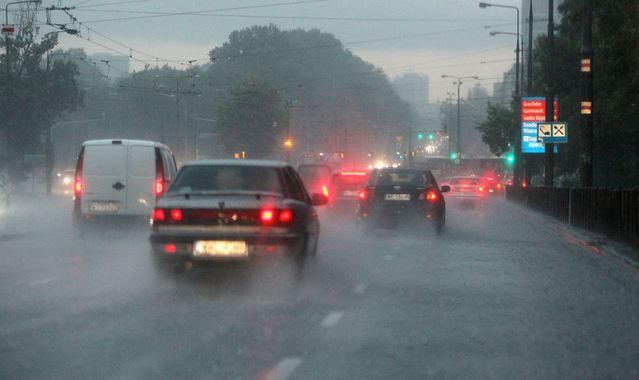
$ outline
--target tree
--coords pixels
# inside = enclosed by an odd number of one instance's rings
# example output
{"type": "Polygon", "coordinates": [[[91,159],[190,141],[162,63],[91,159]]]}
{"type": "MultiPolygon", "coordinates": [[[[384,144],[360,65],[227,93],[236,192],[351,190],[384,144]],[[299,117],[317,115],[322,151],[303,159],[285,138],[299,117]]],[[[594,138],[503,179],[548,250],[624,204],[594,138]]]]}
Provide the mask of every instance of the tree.
{"type": "Polygon", "coordinates": [[[486,120],[478,125],[477,128],[482,134],[482,141],[489,146],[491,152],[498,156],[503,155],[509,151],[514,143],[514,139],[513,126],[515,122],[515,116],[512,109],[499,104],[492,104],[488,103],[487,114],[486,120]]]}
{"type": "Polygon", "coordinates": [[[217,124],[222,138],[222,142],[230,152],[246,151],[251,158],[270,158],[276,149],[282,145],[284,138],[284,130],[288,123],[286,106],[275,89],[264,82],[250,80],[242,84],[218,110],[217,124]]]}
{"type": "MultiPolygon", "coordinates": [[[[19,167],[24,154],[41,152],[40,142],[44,133],[60,114],[71,111],[81,103],[81,94],[76,82],[77,69],[74,63],[67,61],[56,61],[48,67],[43,61],[43,56],[57,44],[57,35],[53,34],[46,35],[42,40],[36,42],[37,32],[35,25],[35,12],[25,7],[19,14],[19,22],[15,38],[6,33],[1,45],[9,54],[8,71],[0,69],[0,83],[4,83],[0,105],[0,117],[6,142],[4,162],[8,163],[14,180],[21,175],[19,167]]],[[[0,66],[5,70],[7,63],[7,52],[0,57],[2,62],[0,66]]]]}

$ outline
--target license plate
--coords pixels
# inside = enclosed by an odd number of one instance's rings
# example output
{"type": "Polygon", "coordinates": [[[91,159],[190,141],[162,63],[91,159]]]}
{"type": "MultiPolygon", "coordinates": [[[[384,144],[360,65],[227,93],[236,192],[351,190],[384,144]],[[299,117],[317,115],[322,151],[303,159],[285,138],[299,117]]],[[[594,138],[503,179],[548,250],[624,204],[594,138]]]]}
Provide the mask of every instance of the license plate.
{"type": "Polygon", "coordinates": [[[410,194],[386,194],[385,196],[385,200],[398,201],[410,201],[410,194]]]}
{"type": "Polygon", "coordinates": [[[89,205],[89,211],[93,213],[117,213],[119,209],[119,206],[117,202],[91,202],[89,205]]]}
{"type": "Polygon", "coordinates": [[[194,245],[193,252],[194,256],[224,257],[248,257],[248,247],[245,241],[196,241],[194,245]]]}

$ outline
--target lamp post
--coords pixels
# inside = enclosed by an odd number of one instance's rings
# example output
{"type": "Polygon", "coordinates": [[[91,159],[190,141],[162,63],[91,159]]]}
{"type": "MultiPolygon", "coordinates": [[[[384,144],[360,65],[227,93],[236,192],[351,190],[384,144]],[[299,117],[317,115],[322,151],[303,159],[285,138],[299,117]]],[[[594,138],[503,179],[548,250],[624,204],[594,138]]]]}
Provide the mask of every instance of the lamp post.
{"type": "Polygon", "coordinates": [[[451,78],[457,80],[453,83],[457,86],[457,117],[456,136],[455,141],[456,139],[456,151],[459,155],[461,160],[461,143],[460,108],[460,88],[463,83],[462,80],[469,79],[479,80],[479,77],[475,76],[467,76],[461,77],[450,75],[445,74],[440,77],[445,78],[451,78]]]}
{"type": "Polygon", "coordinates": [[[521,95],[520,88],[519,78],[520,36],[520,15],[518,7],[514,6],[499,4],[480,2],[479,7],[483,9],[490,7],[512,9],[516,11],[516,33],[495,32],[491,32],[490,35],[503,34],[513,34],[517,36],[516,57],[516,72],[515,95],[515,108],[517,124],[515,126],[515,162],[513,172],[513,183],[519,186],[521,182],[519,176],[520,159],[521,155],[520,153],[521,149],[521,138],[520,136],[521,124],[519,108],[521,95]]]}

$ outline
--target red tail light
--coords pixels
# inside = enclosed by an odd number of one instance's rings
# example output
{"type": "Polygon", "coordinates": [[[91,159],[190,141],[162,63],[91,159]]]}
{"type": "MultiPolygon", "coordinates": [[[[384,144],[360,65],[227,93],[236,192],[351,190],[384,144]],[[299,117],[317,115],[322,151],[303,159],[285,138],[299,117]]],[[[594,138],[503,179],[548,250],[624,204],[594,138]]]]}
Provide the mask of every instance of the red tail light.
{"type": "Polygon", "coordinates": [[[425,196],[426,200],[433,202],[439,199],[439,195],[436,191],[430,190],[432,191],[428,191],[425,196]]]}
{"type": "Polygon", "coordinates": [[[483,186],[479,186],[478,189],[479,192],[483,192],[484,191],[484,187],[483,186]]]}
{"type": "Polygon", "coordinates": [[[81,194],[83,190],[83,183],[81,178],[77,177],[76,176],[74,183],[74,194],[77,196],[81,195],[81,194]]]}
{"type": "Polygon", "coordinates": [[[271,209],[265,209],[261,211],[260,216],[260,220],[264,223],[272,223],[275,219],[275,212],[271,209]]]}
{"type": "Polygon", "coordinates": [[[154,209],[152,216],[153,221],[165,221],[166,217],[166,215],[164,209],[154,209]]]}
{"type": "Polygon", "coordinates": [[[322,192],[324,195],[324,196],[328,197],[329,195],[328,187],[326,185],[322,185],[322,192]]]}
{"type": "Polygon", "coordinates": [[[172,221],[181,221],[183,218],[183,214],[182,210],[178,209],[171,209],[170,213],[172,221]]]}
{"type": "Polygon", "coordinates": [[[164,247],[166,253],[170,253],[171,254],[176,253],[176,245],[174,244],[166,244],[164,247]]]}
{"type": "Polygon", "coordinates": [[[289,210],[283,210],[281,211],[280,211],[278,220],[282,223],[288,223],[293,219],[293,215],[291,211],[289,210]]]}
{"type": "Polygon", "coordinates": [[[368,191],[366,190],[362,190],[358,192],[358,199],[359,199],[364,201],[368,199],[368,191]]]}
{"type": "Polygon", "coordinates": [[[164,192],[165,188],[164,184],[164,180],[160,178],[161,179],[156,179],[155,184],[155,195],[157,196],[161,196],[164,192]]]}

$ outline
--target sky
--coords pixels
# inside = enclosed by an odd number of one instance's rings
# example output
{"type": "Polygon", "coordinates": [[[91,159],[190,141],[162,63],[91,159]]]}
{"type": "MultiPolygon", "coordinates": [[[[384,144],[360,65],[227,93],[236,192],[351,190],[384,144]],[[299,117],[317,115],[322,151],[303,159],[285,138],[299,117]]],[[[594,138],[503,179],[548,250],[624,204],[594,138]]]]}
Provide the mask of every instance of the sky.
{"type": "MultiPolygon", "coordinates": [[[[316,28],[333,34],[356,55],[380,68],[391,78],[407,73],[427,74],[430,78],[430,101],[442,101],[454,88],[452,79],[441,79],[442,75],[481,77],[478,83],[492,92],[493,83],[501,80],[503,74],[514,62],[515,35],[489,36],[490,31],[516,32],[516,14],[513,9],[495,8],[480,9],[475,0],[187,0],[43,0],[40,9],[53,6],[74,8],[66,11],[56,10],[50,12],[50,22],[81,31],[78,36],[60,34],[60,48],[83,47],[88,53],[105,52],[132,56],[131,69],[143,70],[145,65],[170,64],[185,67],[190,60],[193,64],[207,63],[210,49],[222,44],[232,31],[255,25],[274,24],[284,30],[298,28],[307,29],[316,28]]],[[[521,1],[501,0],[494,3],[521,7],[521,1]]],[[[45,24],[41,28],[40,34],[57,29],[45,24]]],[[[42,10],[37,18],[44,24],[48,18],[42,10]]],[[[8,1],[0,0],[3,9],[8,1]]]]}

